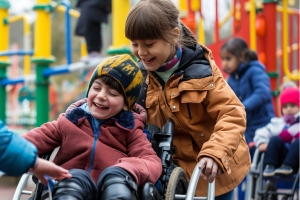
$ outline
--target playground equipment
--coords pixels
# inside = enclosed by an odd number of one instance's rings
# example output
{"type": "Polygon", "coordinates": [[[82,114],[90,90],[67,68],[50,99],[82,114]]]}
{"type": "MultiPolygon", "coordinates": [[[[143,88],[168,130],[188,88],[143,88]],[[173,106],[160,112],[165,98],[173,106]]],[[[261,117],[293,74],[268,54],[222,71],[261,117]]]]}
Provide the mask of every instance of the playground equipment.
{"type": "MultiPolygon", "coordinates": [[[[205,7],[205,2],[200,0],[179,0],[178,4],[182,21],[186,23],[197,36],[200,42],[205,44],[214,52],[216,64],[221,67],[221,61],[218,55],[220,47],[227,38],[220,38],[220,29],[229,19],[233,20],[232,35],[242,37],[249,43],[251,48],[257,51],[259,58],[265,65],[268,73],[271,79],[271,85],[274,97],[273,100],[274,107],[277,108],[277,97],[280,92],[279,87],[282,81],[283,76],[287,76],[289,80],[297,81],[299,86],[299,69],[300,64],[299,61],[299,29],[293,25],[299,26],[299,18],[300,14],[299,10],[288,8],[288,0],[282,0],[282,6],[279,6],[279,2],[267,0],[262,1],[254,0],[234,0],[228,13],[224,18],[219,20],[219,1],[215,0],[215,15],[213,43],[209,44],[206,41],[203,21],[205,21],[202,11],[205,7]],[[278,44],[277,40],[278,36],[282,32],[282,42],[278,44]],[[282,22],[282,27],[277,27],[278,22],[282,22]]],[[[0,118],[5,120],[6,116],[5,112],[6,98],[5,86],[9,84],[15,84],[25,81],[36,80],[36,99],[37,127],[48,120],[49,107],[48,96],[49,75],[47,72],[50,65],[55,60],[51,53],[51,33],[50,24],[51,20],[50,16],[52,10],[57,10],[65,13],[66,35],[65,34],[67,63],[65,70],[67,72],[67,66],[72,63],[71,45],[70,16],[77,17],[81,14],[70,8],[69,2],[65,0],[60,4],[52,2],[49,0],[38,0],[34,8],[37,14],[34,31],[34,46],[33,50],[26,48],[16,52],[8,51],[8,45],[9,29],[8,24],[19,19],[25,19],[21,17],[9,17],[7,12],[9,5],[8,0],[0,0],[0,36],[2,39],[0,42],[0,78],[1,82],[0,91],[1,96],[0,103],[0,118]],[[26,66],[25,76],[18,79],[10,79],[6,77],[7,66],[11,65],[7,57],[16,54],[25,56],[27,60],[32,56],[32,63],[36,65],[36,73],[29,75],[29,70],[26,66]]],[[[125,24],[126,17],[131,5],[129,0],[112,0],[112,34],[113,32],[112,44],[107,51],[109,55],[121,53],[130,53],[129,42],[125,37],[123,31],[125,24]]],[[[64,71],[60,65],[55,73],[56,74],[64,71]]],[[[26,28],[26,35],[28,35],[28,28],[26,28]]],[[[86,49],[83,44],[81,49],[86,49]]],[[[28,61],[24,64],[28,67],[28,61]]],[[[278,115],[278,109],[276,109],[278,115]]]]}
{"type": "MultiPolygon", "coordinates": [[[[64,1],[60,4],[59,4],[45,0],[38,0],[36,5],[34,8],[37,14],[37,18],[35,23],[34,36],[35,34],[34,43],[34,50],[26,49],[18,51],[8,51],[9,33],[9,29],[8,25],[13,22],[20,19],[20,18],[25,19],[24,15],[20,16],[9,17],[8,12],[9,4],[7,0],[0,0],[0,19],[4,23],[0,23],[0,35],[3,39],[0,43],[0,80],[3,81],[0,88],[1,99],[0,102],[0,118],[5,121],[6,117],[6,97],[5,86],[8,84],[14,84],[26,81],[27,82],[32,80],[36,81],[36,91],[37,121],[36,125],[38,126],[47,121],[48,121],[49,106],[44,106],[49,104],[49,97],[48,92],[49,76],[52,74],[63,73],[67,71],[71,71],[79,67],[77,64],[73,65],[64,69],[60,66],[55,70],[55,72],[47,70],[50,64],[55,60],[51,53],[51,34],[50,25],[51,23],[50,12],[56,9],[61,12],[65,12],[65,22],[66,32],[65,36],[67,65],[72,63],[71,42],[71,16],[75,17],[79,17],[79,12],[71,9],[68,1],[64,1]],[[10,80],[6,78],[6,69],[10,64],[7,56],[20,55],[25,56],[25,77],[17,78],[10,80]],[[32,61],[36,66],[36,75],[29,75],[29,69],[30,63],[28,63],[29,56],[33,56],[32,61]],[[42,71],[46,70],[46,72],[42,71]]],[[[30,29],[27,23],[24,26],[25,32],[24,30],[25,36],[29,35],[30,29]]],[[[81,65],[81,68],[89,67],[89,65],[81,65]]],[[[83,56],[86,52],[82,51],[83,56]]],[[[81,49],[84,49],[84,45],[81,49]]]]}

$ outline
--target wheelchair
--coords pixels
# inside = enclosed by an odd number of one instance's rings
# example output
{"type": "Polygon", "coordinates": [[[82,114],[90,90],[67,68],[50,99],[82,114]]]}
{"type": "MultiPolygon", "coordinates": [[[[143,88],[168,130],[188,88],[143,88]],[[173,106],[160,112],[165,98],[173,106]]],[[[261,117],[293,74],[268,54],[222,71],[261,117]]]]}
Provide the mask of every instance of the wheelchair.
{"type": "Polygon", "coordinates": [[[300,170],[295,174],[287,176],[281,175],[276,175],[273,177],[264,177],[263,174],[264,167],[263,163],[264,159],[264,154],[257,149],[256,148],[250,168],[248,175],[247,173],[246,183],[245,200],[266,200],[274,198],[279,199],[278,197],[282,196],[281,200],[299,200],[300,195],[299,190],[300,189],[299,184],[299,178],[300,170]],[[278,187],[268,191],[267,186],[268,180],[275,184],[279,186],[283,184],[286,185],[286,184],[293,185],[289,191],[282,191],[282,188],[278,187]]]}
{"type": "MultiPolygon", "coordinates": [[[[160,129],[154,125],[147,125],[147,129],[150,134],[148,138],[151,141],[152,147],[160,158],[162,162],[162,166],[163,170],[161,176],[156,184],[160,196],[157,200],[167,200],[182,199],[191,200],[195,199],[208,200],[213,200],[215,196],[215,181],[208,183],[208,197],[196,197],[194,196],[199,178],[202,170],[204,167],[200,169],[198,163],[195,167],[190,181],[188,184],[184,170],[180,167],[176,166],[172,161],[172,149],[173,129],[173,125],[171,120],[169,119],[165,125],[160,129]]],[[[22,175],[15,192],[12,200],[19,200],[22,194],[31,195],[30,200],[40,200],[44,190],[45,192],[44,187],[41,183],[37,183],[37,180],[35,176],[32,176],[33,181],[36,183],[35,187],[32,191],[28,191],[24,190],[25,186],[31,174],[26,173],[22,175]]],[[[44,160],[45,159],[49,160],[52,152],[41,156],[44,160]]]]}

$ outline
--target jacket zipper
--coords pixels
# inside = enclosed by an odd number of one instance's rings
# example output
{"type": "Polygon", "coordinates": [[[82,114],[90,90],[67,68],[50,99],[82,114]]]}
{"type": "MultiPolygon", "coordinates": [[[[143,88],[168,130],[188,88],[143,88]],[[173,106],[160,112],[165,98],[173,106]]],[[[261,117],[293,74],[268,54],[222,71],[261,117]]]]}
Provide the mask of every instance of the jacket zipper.
{"type": "Polygon", "coordinates": [[[94,133],[94,140],[92,148],[92,151],[90,159],[90,164],[89,168],[87,172],[90,173],[93,167],[94,160],[94,156],[97,142],[99,134],[100,134],[100,130],[101,122],[98,128],[97,126],[97,129],[94,131],[97,133],[94,133]]]}
{"type": "Polygon", "coordinates": [[[187,107],[189,118],[190,119],[192,119],[190,108],[189,103],[187,103],[187,107]]]}

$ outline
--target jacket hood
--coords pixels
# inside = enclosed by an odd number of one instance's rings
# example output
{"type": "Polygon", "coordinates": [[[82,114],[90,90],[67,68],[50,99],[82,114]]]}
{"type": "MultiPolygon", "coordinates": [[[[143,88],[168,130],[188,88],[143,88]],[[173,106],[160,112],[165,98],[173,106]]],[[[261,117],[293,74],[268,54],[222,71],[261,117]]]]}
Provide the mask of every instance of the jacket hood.
{"type": "Polygon", "coordinates": [[[180,63],[180,69],[183,69],[192,64],[201,63],[205,64],[209,64],[209,63],[206,59],[204,55],[204,51],[199,45],[195,45],[195,46],[186,47],[182,47],[183,51],[182,52],[182,57],[180,63]]]}
{"type": "Polygon", "coordinates": [[[192,79],[197,79],[207,77],[212,75],[212,69],[209,62],[205,57],[204,54],[204,50],[198,45],[193,46],[195,47],[183,47],[183,52],[180,65],[178,69],[175,73],[175,74],[179,72],[184,72],[184,76],[181,81],[184,81],[192,79]]]}
{"type": "MultiPolygon", "coordinates": [[[[112,118],[105,121],[115,120],[115,122],[124,128],[131,129],[133,128],[135,124],[134,121],[134,116],[132,112],[130,111],[122,111],[112,118]]],[[[88,119],[89,122],[92,126],[92,120],[93,116],[82,108],[80,107],[76,107],[78,108],[75,108],[66,114],[66,118],[72,122],[74,124],[79,124],[80,122],[79,120],[84,117],[88,119]]]]}

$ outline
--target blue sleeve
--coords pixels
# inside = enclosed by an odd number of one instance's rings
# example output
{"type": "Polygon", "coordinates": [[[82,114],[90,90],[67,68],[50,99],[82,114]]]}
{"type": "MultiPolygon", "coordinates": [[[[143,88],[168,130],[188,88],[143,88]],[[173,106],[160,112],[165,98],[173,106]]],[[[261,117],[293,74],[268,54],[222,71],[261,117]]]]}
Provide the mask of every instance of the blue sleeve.
{"type": "Polygon", "coordinates": [[[33,167],[36,161],[37,155],[37,148],[31,143],[25,139],[14,133],[10,131],[4,123],[0,119],[0,170],[9,175],[14,176],[19,176],[28,171],[32,167],[33,167]]]}
{"type": "Polygon", "coordinates": [[[248,112],[258,108],[262,106],[272,98],[272,95],[270,85],[270,81],[268,75],[265,71],[265,70],[261,68],[256,67],[252,69],[251,70],[249,75],[250,77],[250,84],[252,85],[253,89],[253,93],[246,99],[242,102],[246,109],[246,112],[248,112]]]}

